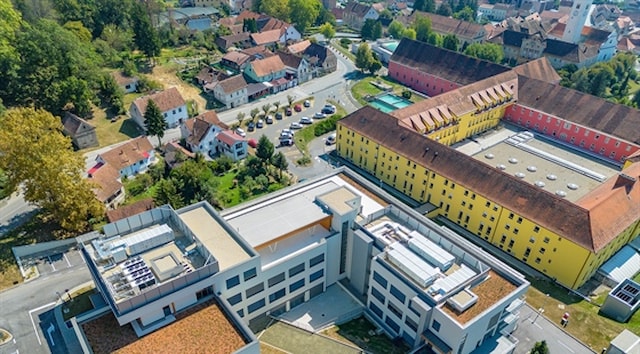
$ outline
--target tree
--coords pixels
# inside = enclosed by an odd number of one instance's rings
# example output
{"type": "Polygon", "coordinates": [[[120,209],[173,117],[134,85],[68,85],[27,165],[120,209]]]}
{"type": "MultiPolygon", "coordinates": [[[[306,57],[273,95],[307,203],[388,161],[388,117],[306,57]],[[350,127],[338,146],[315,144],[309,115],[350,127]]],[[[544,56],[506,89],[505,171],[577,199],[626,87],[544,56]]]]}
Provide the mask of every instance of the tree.
{"type": "Polygon", "coordinates": [[[62,125],[59,119],[44,110],[31,108],[15,108],[7,111],[0,119],[0,168],[5,172],[7,180],[5,189],[14,190],[18,186],[22,187],[25,200],[41,208],[58,222],[62,228],[71,231],[83,231],[88,229],[90,220],[102,217],[104,213],[104,205],[96,199],[89,182],[82,178],[85,162],[81,155],[75,153],[72,148],[70,139],[62,134],[62,125]]]}
{"type": "Polygon", "coordinates": [[[366,19],[361,30],[361,35],[363,39],[368,40],[376,40],[382,36],[382,26],[380,22],[376,20],[370,19],[366,19]]]}
{"type": "Polygon", "coordinates": [[[365,41],[358,46],[358,49],[356,55],[355,66],[361,70],[365,71],[369,70],[370,65],[373,60],[373,56],[371,50],[369,46],[365,41]]]}
{"type": "Polygon", "coordinates": [[[252,119],[252,121],[256,121],[255,120],[258,115],[260,111],[258,108],[255,108],[250,111],[250,115],[252,119]]]}
{"type": "Polygon", "coordinates": [[[116,115],[125,114],[124,103],[124,92],[120,86],[118,85],[113,76],[105,72],[102,76],[100,83],[100,94],[105,102],[109,104],[109,108],[112,114],[116,115]]]}
{"type": "Polygon", "coordinates": [[[290,2],[287,0],[260,0],[260,12],[261,12],[279,19],[283,21],[289,21],[289,17],[290,13],[288,6],[290,2]]]}
{"type": "Polygon", "coordinates": [[[135,35],[134,39],[137,46],[149,59],[156,57],[160,54],[161,47],[157,31],[152,25],[150,17],[143,4],[139,2],[135,2],[133,8],[132,21],[133,19],[133,31],[135,35]]]}
{"type": "Polygon", "coordinates": [[[428,34],[427,43],[437,47],[442,47],[442,35],[441,37],[438,33],[432,32],[428,34]]]}
{"type": "Polygon", "coordinates": [[[453,15],[454,18],[469,22],[475,22],[475,17],[474,15],[475,13],[471,7],[466,6],[461,10],[457,12],[453,15]]]}
{"type": "Polygon", "coordinates": [[[420,16],[420,15],[416,17],[414,22],[413,27],[416,33],[416,39],[419,41],[426,42],[431,31],[431,22],[429,18],[425,16],[420,16]]]}
{"type": "Polygon", "coordinates": [[[276,108],[275,111],[278,112],[281,105],[281,102],[279,101],[275,101],[274,103],[273,101],[273,106],[276,108]]]}
{"type": "Polygon", "coordinates": [[[257,33],[258,31],[256,19],[252,18],[247,18],[243,20],[243,29],[247,32],[253,33],[257,33]]]}
{"type": "Polygon", "coordinates": [[[295,100],[295,96],[289,95],[287,95],[287,97],[289,108],[292,105],[295,100]]]}
{"type": "Polygon", "coordinates": [[[279,171],[279,179],[282,180],[282,172],[288,169],[288,162],[285,155],[280,150],[279,152],[272,156],[272,163],[279,171]]]}
{"type": "Polygon", "coordinates": [[[404,29],[404,25],[400,22],[394,19],[389,25],[388,28],[388,33],[394,38],[398,39],[402,38],[402,36],[404,29]]]}
{"type": "Polygon", "coordinates": [[[465,48],[464,54],[481,59],[489,61],[496,63],[500,63],[502,61],[504,54],[501,46],[493,43],[487,43],[481,44],[477,43],[473,43],[465,48]]]}
{"type": "Polygon", "coordinates": [[[257,144],[256,151],[256,157],[262,161],[263,166],[266,166],[270,162],[275,150],[273,143],[269,139],[266,135],[262,135],[259,140],[257,144]]]}
{"type": "Polygon", "coordinates": [[[372,61],[370,63],[368,69],[372,74],[374,74],[379,70],[382,68],[382,64],[380,60],[376,57],[374,57],[372,61]]]}
{"type": "Polygon", "coordinates": [[[545,340],[543,340],[543,341],[535,343],[533,348],[531,349],[530,354],[549,354],[549,350],[547,344],[545,340]]]}
{"type": "Polygon", "coordinates": [[[589,69],[590,84],[588,93],[599,97],[603,97],[608,87],[609,87],[615,76],[613,69],[605,63],[597,63],[589,69]]]}
{"type": "Polygon", "coordinates": [[[459,40],[455,34],[448,34],[444,36],[442,46],[443,48],[448,49],[453,51],[457,51],[459,47],[459,40]]]}
{"type": "Polygon", "coordinates": [[[449,17],[452,16],[453,13],[451,7],[448,3],[443,1],[438,7],[436,11],[436,14],[443,16],[449,17]]]}
{"type": "Polygon", "coordinates": [[[385,8],[380,12],[379,17],[381,19],[389,20],[393,20],[393,14],[389,9],[385,8]]]}
{"type": "Polygon", "coordinates": [[[192,159],[186,161],[182,164],[171,171],[170,178],[174,180],[176,188],[179,192],[183,200],[186,204],[190,204],[205,200],[213,204],[217,204],[214,198],[217,185],[215,181],[213,173],[204,159],[200,159],[196,158],[196,160],[192,159]]]}
{"type": "Polygon", "coordinates": [[[295,24],[297,29],[302,33],[311,25],[318,16],[320,12],[321,3],[317,0],[289,0],[289,6],[290,12],[289,17],[291,21],[295,24]]]}
{"type": "Polygon", "coordinates": [[[76,35],[77,38],[83,42],[89,43],[92,39],[92,34],[87,28],[83,26],[82,22],[78,21],[71,21],[66,23],[65,23],[63,27],[76,35]]]}
{"type": "Polygon", "coordinates": [[[156,135],[158,139],[158,146],[160,147],[162,144],[161,139],[164,135],[165,129],[167,128],[167,124],[158,106],[153,100],[149,100],[144,115],[145,122],[145,127],[147,135],[156,135]]]}
{"type": "Polygon", "coordinates": [[[247,115],[243,112],[239,112],[236,117],[236,118],[238,121],[238,126],[241,127],[244,120],[246,116],[247,115]]]}
{"type": "Polygon", "coordinates": [[[336,32],[335,29],[331,23],[326,22],[321,27],[320,25],[319,31],[322,35],[328,39],[330,39],[334,37],[336,32]]]}
{"type": "Polygon", "coordinates": [[[105,26],[100,36],[100,39],[104,40],[110,47],[119,52],[131,50],[133,42],[133,35],[131,31],[125,30],[113,24],[109,24],[105,26]]]}
{"type": "Polygon", "coordinates": [[[380,21],[375,21],[372,31],[372,39],[376,40],[382,37],[383,35],[383,30],[382,25],[380,21]]]}
{"type": "Polygon", "coordinates": [[[402,36],[403,38],[407,38],[409,39],[416,40],[416,31],[412,28],[407,28],[403,31],[402,36]]]}
{"type": "Polygon", "coordinates": [[[328,9],[321,5],[320,9],[319,14],[314,23],[315,25],[319,26],[325,23],[329,23],[333,26],[336,26],[336,21],[335,17],[328,9]]]}
{"type": "Polygon", "coordinates": [[[261,106],[262,110],[263,111],[265,116],[269,113],[271,106],[271,104],[267,103],[261,106]]]}
{"type": "Polygon", "coordinates": [[[158,206],[169,204],[175,209],[182,208],[185,204],[183,199],[176,185],[177,182],[173,179],[162,179],[158,182],[154,198],[154,204],[158,206]]]}

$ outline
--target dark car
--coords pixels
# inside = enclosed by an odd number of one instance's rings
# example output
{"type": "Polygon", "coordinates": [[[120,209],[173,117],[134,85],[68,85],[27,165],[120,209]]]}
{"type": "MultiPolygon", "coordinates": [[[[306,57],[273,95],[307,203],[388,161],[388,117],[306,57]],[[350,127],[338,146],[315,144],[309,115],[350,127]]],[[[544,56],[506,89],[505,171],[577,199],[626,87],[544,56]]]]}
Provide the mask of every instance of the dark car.
{"type": "Polygon", "coordinates": [[[294,144],[293,139],[281,139],[280,142],[280,146],[292,146],[294,144]]]}
{"type": "Polygon", "coordinates": [[[278,120],[282,120],[283,118],[283,114],[281,112],[277,112],[275,115],[275,119],[278,120]]]}
{"type": "Polygon", "coordinates": [[[254,122],[249,122],[247,126],[247,130],[250,132],[255,130],[255,126],[254,122]]]}
{"type": "Polygon", "coordinates": [[[292,111],[291,108],[287,107],[285,110],[285,114],[288,116],[291,116],[292,115],[292,111]]]}

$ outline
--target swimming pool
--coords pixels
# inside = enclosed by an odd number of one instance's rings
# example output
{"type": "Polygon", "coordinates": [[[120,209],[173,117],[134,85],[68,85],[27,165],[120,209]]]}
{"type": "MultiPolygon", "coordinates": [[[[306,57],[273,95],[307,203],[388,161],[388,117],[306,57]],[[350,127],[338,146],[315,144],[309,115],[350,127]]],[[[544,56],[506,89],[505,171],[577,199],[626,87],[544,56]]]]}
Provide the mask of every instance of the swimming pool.
{"type": "Polygon", "coordinates": [[[394,52],[399,44],[399,42],[390,42],[388,43],[382,44],[383,47],[392,52],[394,52]]]}
{"type": "Polygon", "coordinates": [[[383,112],[388,113],[398,109],[404,108],[413,104],[412,102],[402,97],[394,95],[395,94],[386,93],[375,98],[369,102],[369,105],[383,112]]]}

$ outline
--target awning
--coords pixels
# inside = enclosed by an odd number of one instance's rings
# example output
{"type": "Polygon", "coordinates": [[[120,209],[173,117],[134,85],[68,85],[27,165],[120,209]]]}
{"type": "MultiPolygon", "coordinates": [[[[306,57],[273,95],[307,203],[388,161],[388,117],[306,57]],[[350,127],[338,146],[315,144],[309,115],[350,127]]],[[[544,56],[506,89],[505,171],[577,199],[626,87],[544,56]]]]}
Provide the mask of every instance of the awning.
{"type": "Polygon", "coordinates": [[[90,176],[96,172],[99,168],[103,166],[103,163],[97,163],[97,164],[88,170],[88,175],[90,175],[90,176]]]}

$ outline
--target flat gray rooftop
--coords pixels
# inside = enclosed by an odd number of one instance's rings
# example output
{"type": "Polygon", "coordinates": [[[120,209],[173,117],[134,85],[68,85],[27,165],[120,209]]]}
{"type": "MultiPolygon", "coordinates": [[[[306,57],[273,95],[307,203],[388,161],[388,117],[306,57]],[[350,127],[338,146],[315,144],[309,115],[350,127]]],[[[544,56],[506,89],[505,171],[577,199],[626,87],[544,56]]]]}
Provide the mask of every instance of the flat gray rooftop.
{"type": "Polygon", "coordinates": [[[329,181],[318,185],[313,185],[308,188],[302,188],[256,205],[225,216],[228,223],[233,226],[252,247],[258,247],[326,218],[330,214],[318,205],[315,201],[316,196],[321,195],[338,188],[337,184],[329,181]]]}
{"type": "Polygon", "coordinates": [[[474,142],[469,142],[455,147],[460,151],[466,153],[483,162],[521,179],[540,188],[574,202],[600,185],[603,181],[616,174],[618,170],[613,165],[609,165],[595,158],[554,142],[546,140],[528,132],[520,132],[506,128],[481,136],[474,142]]]}

